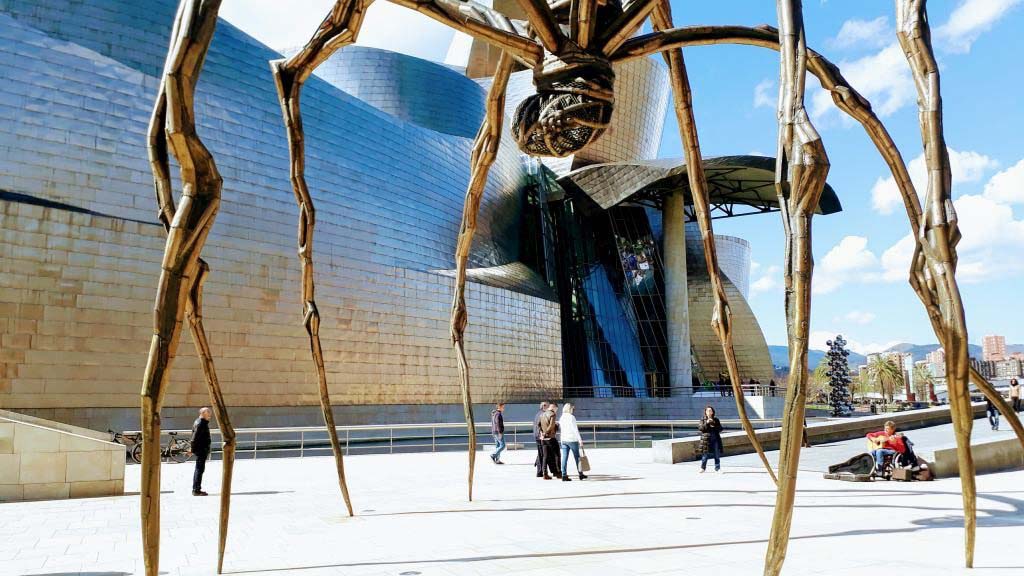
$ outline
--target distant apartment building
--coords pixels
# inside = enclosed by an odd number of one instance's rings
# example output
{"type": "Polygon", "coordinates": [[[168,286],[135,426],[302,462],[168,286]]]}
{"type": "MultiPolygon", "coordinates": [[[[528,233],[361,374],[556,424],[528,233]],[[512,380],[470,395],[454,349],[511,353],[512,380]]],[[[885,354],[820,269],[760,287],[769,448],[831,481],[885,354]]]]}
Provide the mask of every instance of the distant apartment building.
{"type": "Polygon", "coordinates": [[[996,361],[1003,360],[1006,356],[1006,348],[1005,337],[1000,335],[987,335],[983,337],[983,360],[988,361],[996,361]]]}
{"type": "Polygon", "coordinates": [[[926,357],[927,366],[930,373],[934,378],[945,378],[946,374],[945,357],[944,349],[940,347],[932,352],[928,353],[926,357]]]}
{"type": "Polygon", "coordinates": [[[991,379],[995,378],[996,370],[996,362],[988,360],[979,360],[972,357],[970,360],[972,364],[985,379],[991,379]]]}
{"type": "Polygon", "coordinates": [[[999,379],[1017,378],[1023,376],[1022,367],[1024,367],[1024,363],[1018,359],[1011,358],[994,362],[994,378],[999,379]]]}

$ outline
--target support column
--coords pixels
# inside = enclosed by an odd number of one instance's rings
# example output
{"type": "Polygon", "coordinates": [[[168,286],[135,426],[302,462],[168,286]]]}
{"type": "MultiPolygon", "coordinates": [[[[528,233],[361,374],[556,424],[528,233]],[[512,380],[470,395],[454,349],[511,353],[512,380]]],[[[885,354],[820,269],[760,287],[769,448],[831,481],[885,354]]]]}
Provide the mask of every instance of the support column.
{"type": "Polygon", "coordinates": [[[665,302],[667,326],[669,377],[669,385],[676,389],[672,395],[677,395],[680,388],[692,386],[691,352],[689,325],[685,232],[685,202],[683,194],[679,192],[666,197],[663,212],[663,257],[665,284],[665,302]]]}

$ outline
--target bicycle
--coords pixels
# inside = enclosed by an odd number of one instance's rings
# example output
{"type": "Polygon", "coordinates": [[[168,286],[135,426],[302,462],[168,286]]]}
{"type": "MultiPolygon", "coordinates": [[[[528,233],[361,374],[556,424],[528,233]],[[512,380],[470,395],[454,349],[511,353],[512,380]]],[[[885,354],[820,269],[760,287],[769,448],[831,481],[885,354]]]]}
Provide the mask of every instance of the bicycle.
{"type": "MultiPolygon", "coordinates": [[[[178,432],[167,432],[170,437],[170,441],[166,446],[162,445],[160,452],[161,461],[165,461],[169,460],[178,463],[183,463],[189,460],[192,455],[191,446],[189,440],[182,438],[178,438],[178,432]]],[[[136,463],[141,463],[142,459],[142,441],[141,434],[126,434],[109,430],[108,431],[112,436],[112,441],[122,444],[128,445],[125,439],[133,442],[129,454],[132,460],[136,463]]]]}
{"type": "Polygon", "coordinates": [[[111,434],[111,441],[126,446],[126,459],[130,459],[137,464],[141,463],[141,434],[137,433],[133,434],[127,434],[122,432],[118,432],[108,429],[108,433],[111,434]],[[136,448],[140,449],[136,454],[136,448]]]}

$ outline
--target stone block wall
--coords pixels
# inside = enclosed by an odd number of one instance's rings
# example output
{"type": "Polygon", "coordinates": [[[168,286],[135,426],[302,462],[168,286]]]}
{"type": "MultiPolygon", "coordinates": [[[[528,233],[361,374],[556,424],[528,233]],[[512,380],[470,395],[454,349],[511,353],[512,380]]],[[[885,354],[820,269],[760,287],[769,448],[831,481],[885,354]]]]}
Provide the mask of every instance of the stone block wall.
{"type": "Polygon", "coordinates": [[[96,438],[86,430],[81,435],[73,428],[31,418],[25,419],[14,413],[0,411],[0,502],[28,500],[43,500],[118,495],[123,493],[125,458],[125,446],[96,438]]]}

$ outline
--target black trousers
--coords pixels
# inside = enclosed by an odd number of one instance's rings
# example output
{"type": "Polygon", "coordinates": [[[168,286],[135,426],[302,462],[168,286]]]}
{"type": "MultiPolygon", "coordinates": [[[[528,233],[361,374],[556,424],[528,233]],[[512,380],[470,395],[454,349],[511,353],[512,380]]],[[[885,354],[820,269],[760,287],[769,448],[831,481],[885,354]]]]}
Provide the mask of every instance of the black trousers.
{"type": "Polygon", "coordinates": [[[543,441],[535,438],[537,447],[537,457],[535,463],[538,477],[544,475],[546,469],[550,475],[560,476],[560,450],[557,440],[552,439],[543,441]]]}
{"type": "Polygon", "coordinates": [[[1013,409],[1016,413],[1020,411],[1021,402],[1021,398],[1017,397],[1019,398],[1013,398],[1012,401],[1012,405],[1013,409]]]}
{"type": "Polygon", "coordinates": [[[560,461],[560,449],[558,441],[553,438],[544,441],[543,445],[544,464],[552,476],[561,476],[560,461]]]}
{"type": "Polygon", "coordinates": [[[194,493],[202,490],[202,480],[205,470],[205,466],[208,455],[207,453],[194,453],[196,460],[195,470],[194,472],[192,489],[194,493]]]}

